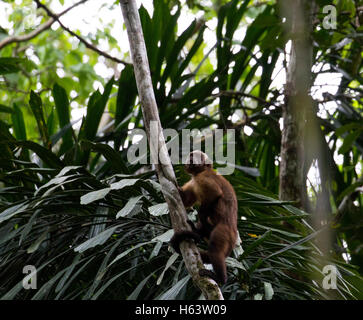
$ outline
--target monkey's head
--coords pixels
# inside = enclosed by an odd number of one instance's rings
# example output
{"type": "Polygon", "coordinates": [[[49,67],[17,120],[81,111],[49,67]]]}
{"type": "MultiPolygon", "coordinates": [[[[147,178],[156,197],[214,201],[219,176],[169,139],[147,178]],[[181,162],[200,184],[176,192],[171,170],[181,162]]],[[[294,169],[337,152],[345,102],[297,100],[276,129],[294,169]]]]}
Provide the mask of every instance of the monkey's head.
{"type": "Polygon", "coordinates": [[[212,161],[210,160],[206,154],[199,150],[198,150],[191,152],[187,157],[185,164],[185,168],[187,172],[193,175],[197,174],[207,169],[208,168],[212,168],[212,161]]]}

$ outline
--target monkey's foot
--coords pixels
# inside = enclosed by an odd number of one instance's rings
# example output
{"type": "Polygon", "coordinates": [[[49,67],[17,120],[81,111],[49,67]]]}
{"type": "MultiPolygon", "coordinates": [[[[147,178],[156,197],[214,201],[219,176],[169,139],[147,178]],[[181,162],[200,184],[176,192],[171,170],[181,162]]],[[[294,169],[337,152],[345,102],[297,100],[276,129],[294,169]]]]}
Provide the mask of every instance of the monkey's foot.
{"type": "Polygon", "coordinates": [[[217,276],[213,271],[205,269],[201,269],[199,272],[199,275],[202,277],[208,277],[214,280],[217,284],[221,283],[220,278],[219,280],[217,276]]]}

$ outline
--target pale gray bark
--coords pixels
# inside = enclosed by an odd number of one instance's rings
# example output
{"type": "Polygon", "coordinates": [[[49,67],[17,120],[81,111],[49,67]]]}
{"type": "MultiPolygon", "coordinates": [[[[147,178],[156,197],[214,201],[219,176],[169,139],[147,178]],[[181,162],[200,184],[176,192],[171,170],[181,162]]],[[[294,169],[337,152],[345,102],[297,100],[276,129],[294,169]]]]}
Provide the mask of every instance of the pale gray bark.
{"type": "MultiPolygon", "coordinates": [[[[139,14],[135,0],[121,0],[120,3],[127,31],[138,91],[142,108],[144,121],[150,145],[157,157],[156,170],[163,193],[169,208],[172,225],[175,231],[186,229],[190,229],[187,220],[186,212],[177,188],[177,183],[173,168],[167,151],[163,135],[151,79],[148,59],[139,14]],[[150,128],[152,122],[156,123],[157,130],[160,134],[156,141],[151,138],[152,134],[150,128]]],[[[204,268],[198,249],[193,242],[183,241],[180,246],[183,257],[186,267],[194,282],[200,289],[207,300],[220,300],[224,298],[218,286],[213,280],[199,276],[199,270],[204,268]]]]}

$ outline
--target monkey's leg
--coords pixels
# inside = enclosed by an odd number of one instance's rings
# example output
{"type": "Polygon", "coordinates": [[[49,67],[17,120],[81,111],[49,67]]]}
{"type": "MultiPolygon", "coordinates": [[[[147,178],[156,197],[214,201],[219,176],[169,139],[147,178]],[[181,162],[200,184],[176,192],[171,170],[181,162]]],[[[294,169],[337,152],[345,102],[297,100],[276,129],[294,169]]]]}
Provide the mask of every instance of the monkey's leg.
{"type": "Polygon", "coordinates": [[[207,254],[203,254],[208,262],[212,264],[214,272],[205,269],[200,271],[200,275],[209,277],[213,279],[217,282],[224,284],[227,280],[227,271],[225,262],[225,258],[229,255],[233,247],[233,240],[230,234],[230,227],[220,224],[215,227],[211,233],[210,238],[208,250],[207,254]]]}
{"type": "Polygon", "coordinates": [[[180,254],[180,250],[179,246],[182,241],[191,239],[195,241],[195,243],[196,243],[200,242],[201,238],[199,234],[193,231],[185,230],[184,230],[174,233],[174,234],[170,241],[170,243],[173,248],[176,252],[180,254]]]}
{"type": "Polygon", "coordinates": [[[209,277],[216,281],[218,283],[225,284],[227,280],[227,272],[225,263],[225,259],[224,255],[210,254],[209,255],[209,260],[213,267],[214,272],[210,270],[204,269],[200,270],[199,274],[202,276],[209,277]]]}
{"type": "Polygon", "coordinates": [[[197,231],[197,233],[203,238],[207,238],[208,240],[213,229],[213,225],[211,225],[208,218],[213,214],[214,206],[213,208],[214,203],[211,204],[213,205],[201,205],[198,211],[198,217],[199,221],[196,227],[197,231]]]}
{"type": "Polygon", "coordinates": [[[204,269],[200,270],[199,274],[204,277],[208,277],[214,280],[215,282],[224,284],[226,282],[227,278],[227,272],[225,264],[225,259],[224,255],[221,255],[216,253],[212,253],[208,250],[209,251],[200,251],[201,256],[203,263],[210,264],[212,264],[214,272],[210,270],[204,269]]]}

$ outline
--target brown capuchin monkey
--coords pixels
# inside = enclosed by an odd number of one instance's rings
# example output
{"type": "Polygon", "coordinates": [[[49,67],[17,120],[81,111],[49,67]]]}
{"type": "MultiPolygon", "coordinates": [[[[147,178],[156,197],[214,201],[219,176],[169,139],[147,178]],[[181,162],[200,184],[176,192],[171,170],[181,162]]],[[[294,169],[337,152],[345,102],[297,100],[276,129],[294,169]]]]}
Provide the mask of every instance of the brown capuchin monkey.
{"type": "Polygon", "coordinates": [[[216,173],[212,168],[212,163],[205,153],[198,150],[190,153],[186,161],[185,167],[186,171],[192,175],[191,180],[184,185],[179,191],[185,207],[190,207],[197,202],[200,206],[198,213],[198,222],[196,226],[190,221],[187,222],[192,226],[192,231],[186,230],[180,231],[175,233],[170,242],[175,251],[180,253],[179,245],[182,241],[192,239],[197,243],[203,238],[209,239],[208,251],[201,251],[201,257],[203,262],[212,264],[214,272],[204,269],[200,271],[200,275],[210,277],[218,283],[226,284],[227,278],[227,273],[225,260],[230,254],[235,245],[238,234],[237,227],[237,200],[235,192],[230,183],[222,176],[216,173]]]}

